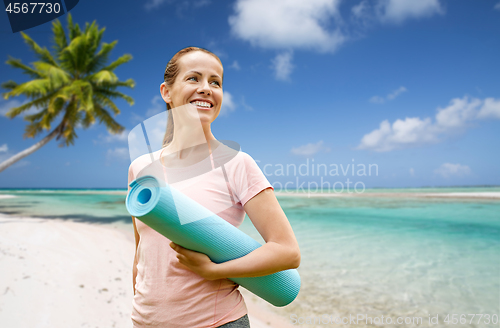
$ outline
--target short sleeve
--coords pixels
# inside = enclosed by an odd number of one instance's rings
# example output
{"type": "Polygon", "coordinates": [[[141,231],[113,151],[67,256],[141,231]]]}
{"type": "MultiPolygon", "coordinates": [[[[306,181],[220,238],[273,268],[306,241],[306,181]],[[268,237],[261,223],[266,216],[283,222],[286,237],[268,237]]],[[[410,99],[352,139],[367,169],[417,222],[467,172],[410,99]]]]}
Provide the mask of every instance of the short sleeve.
{"type": "Polygon", "coordinates": [[[245,152],[239,152],[237,156],[231,161],[235,165],[232,169],[232,177],[230,181],[231,188],[234,192],[236,197],[243,207],[246,202],[263,190],[269,188],[274,189],[265,176],[253,158],[245,152]]]}
{"type": "Polygon", "coordinates": [[[129,187],[130,183],[134,180],[134,175],[132,169],[132,163],[129,167],[128,172],[128,181],[127,186],[128,184],[128,188],[130,191],[130,185],[129,187]]]}

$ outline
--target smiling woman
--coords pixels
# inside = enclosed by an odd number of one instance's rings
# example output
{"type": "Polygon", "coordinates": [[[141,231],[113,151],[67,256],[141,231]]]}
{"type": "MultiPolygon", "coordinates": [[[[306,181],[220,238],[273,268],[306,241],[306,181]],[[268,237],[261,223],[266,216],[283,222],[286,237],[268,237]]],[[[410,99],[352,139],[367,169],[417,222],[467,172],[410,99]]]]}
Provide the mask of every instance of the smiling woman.
{"type": "MultiPolygon", "coordinates": [[[[164,83],[162,83],[160,89],[162,96],[166,103],[167,110],[186,104],[187,101],[175,96],[179,88],[184,89],[184,93],[189,93],[188,97],[194,94],[194,98],[189,101],[189,103],[198,102],[194,103],[199,109],[205,109],[209,108],[213,118],[209,123],[213,122],[220,112],[223,94],[222,88],[223,78],[223,73],[222,64],[220,60],[216,55],[205,49],[193,47],[183,49],[173,56],[167,65],[164,75],[164,83]],[[201,83],[209,83],[203,86],[211,88],[211,94],[200,94],[200,98],[196,96],[195,88],[201,83]],[[208,102],[212,106],[206,107],[202,102],[208,102]],[[174,83],[180,74],[180,83],[174,83]],[[210,76],[205,75],[210,74],[210,76]]],[[[168,111],[168,121],[167,132],[163,144],[165,145],[172,141],[174,130],[174,120],[172,111],[168,111]]],[[[202,116],[206,119],[206,115],[202,116]]]]}
{"type": "Polygon", "coordinates": [[[256,277],[298,267],[300,263],[300,251],[293,231],[273,192],[273,188],[251,156],[241,151],[235,151],[216,139],[211,130],[211,124],[219,114],[223,97],[222,83],[223,67],[218,57],[205,49],[191,47],[182,50],[171,59],[165,71],[165,82],[161,84],[160,91],[169,112],[167,131],[161,150],[134,160],[129,169],[129,183],[147,172],[155,172],[156,176],[236,227],[240,225],[247,213],[266,243],[250,253],[237,259],[217,264],[211,261],[207,255],[181,247],[133,217],[136,242],[136,251],[133,269],[134,294],[132,318],[135,327],[249,327],[246,304],[236,284],[227,278],[256,277]],[[208,170],[199,169],[202,165],[209,166],[208,170]],[[193,174],[202,170],[204,174],[193,174]]]}

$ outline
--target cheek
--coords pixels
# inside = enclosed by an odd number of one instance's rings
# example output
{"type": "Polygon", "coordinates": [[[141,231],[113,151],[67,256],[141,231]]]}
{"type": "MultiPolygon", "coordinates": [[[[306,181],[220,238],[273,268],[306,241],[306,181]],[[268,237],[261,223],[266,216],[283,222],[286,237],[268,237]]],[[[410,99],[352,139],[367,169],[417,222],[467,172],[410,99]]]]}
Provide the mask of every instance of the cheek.
{"type": "Polygon", "coordinates": [[[216,97],[216,99],[220,106],[222,104],[223,98],[223,94],[221,90],[220,92],[216,93],[218,94],[214,94],[216,97]]]}

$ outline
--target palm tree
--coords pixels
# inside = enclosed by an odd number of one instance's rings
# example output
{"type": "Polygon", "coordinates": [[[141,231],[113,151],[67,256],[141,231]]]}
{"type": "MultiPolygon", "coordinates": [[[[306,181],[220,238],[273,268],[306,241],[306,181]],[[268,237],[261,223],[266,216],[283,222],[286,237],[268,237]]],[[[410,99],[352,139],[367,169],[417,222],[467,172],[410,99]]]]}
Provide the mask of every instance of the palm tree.
{"type": "Polygon", "coordinates": [[[86,23],[85,30],[81,30],[78,24],[73,24],[72,15],[68,14],[69,41],[59,20],[54,20],[52,29],[54,36],[53,55],[46,47],[42,48],[26,34],[21,32],[22,36],[29,47],[35,54],[38,60],[29,66],[22,63],[20,59],[9,58],[6,63],[14,68],[18,68],[33,79],[20,85],[12,80],[2,83],[1,87],[7,90],[3,95],[5,99],[16,96],[25,96],[30,101],[20,106],[10,109],[6,114],[8,118],[13,118],[32,108],[37,108],[37,113],[23,116],[30,123],[26,126],[24,137],[34,138],[45,129],[49,131],[56,118],[61,117],[56,127],[41,140],[32,146],[0,163],[0,172],[16,162],[37,150],[54,138],[60,141],[59,147],[72,145],[76,136],[75,127],[89,128],[98,118],[111,134],[123,133],[124,127],[114,120],[108,109],[116,115],[121,112],[112,100],[117,98],[123,99],[133,106],[134,101],[131,97],[115,90],[119,87],[134,87],[135,83],[132,79],[120,81],[114,73],[115,68],[133,59],[130,54],[126,54],[109,64],[107,63],[110,52],[115,46],[118,40],[108,43],[100,42],[105,28],[99,29],[95,21],[91,24],[86,23]]]}

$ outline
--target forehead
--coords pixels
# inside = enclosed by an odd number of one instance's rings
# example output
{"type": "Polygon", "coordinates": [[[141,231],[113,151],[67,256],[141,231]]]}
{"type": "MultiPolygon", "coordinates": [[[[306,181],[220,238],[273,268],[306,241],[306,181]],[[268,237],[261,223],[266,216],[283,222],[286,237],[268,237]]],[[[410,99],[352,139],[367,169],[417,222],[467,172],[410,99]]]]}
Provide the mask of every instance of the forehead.
{"type": "Polygon", "coordinates": [[[221,63],[213,56],[209,54],[199,51],[195,51],[186,54],[181,57],[178,61],[180,65],[180,73],[183,74],[192,70],[208,74],[216,74],[222,77],[223,69],[221,63]]]}

